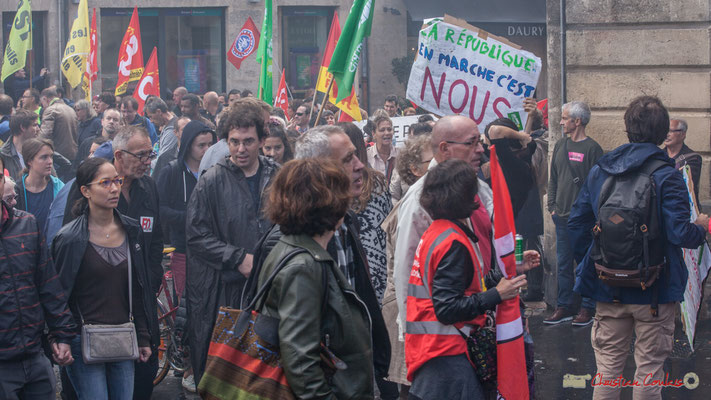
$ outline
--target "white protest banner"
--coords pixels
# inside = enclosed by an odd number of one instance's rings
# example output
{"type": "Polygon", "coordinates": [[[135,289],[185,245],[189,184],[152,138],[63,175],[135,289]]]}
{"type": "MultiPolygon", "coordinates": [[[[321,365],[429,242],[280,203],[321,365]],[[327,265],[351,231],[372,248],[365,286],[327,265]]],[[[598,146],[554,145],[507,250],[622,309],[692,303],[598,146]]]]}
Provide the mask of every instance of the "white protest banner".
{"type": "MultiPolygon", "coordinates": [[[[684,301],[680,304],[682,316],[688,340],[692,351],[694,350],[694,337],[698,314],[703,294],[703,283],[706,278],[711,267],[711,252],[707,243],[705,243],[697,249],[690,249],[682,248],[683,258],[688,271],[688,280],[684,294],[684,301]]],[[[698,216],[698,211],[695,202],[693,186],[689,166],[682,169],[683,176],[687,186],[691,211],[690,220],[691,222],[695,221],[698,216]]]]}
{"type": "Polygon", "coordinates": [[[534,95],[542,66],[540,58],[503,38],[497,37],[455,18],[446,15],[443,19],[428,20],[419,35],[418,52],[411,71],[407,89],[407,98],[425,110],[441,116],[460,114],[469,117],[482,127],[498,118],[509,117],[523,130],[528,115],[523,110],[523,99],[534,95]]]}
{"type": "MultiPolygon", "coordinates": [[[[390,118],[393,124],[393,143],[396,147],[400,147],[404,146],[405,141],[409,135],[409,129],[411,125],[418,122],[419,115],[415,115],[411,116],[407,116],[390,118]]],[[[352,122],[362,130],[368,120],[363,120],[361,121],[352,122]]],[[[439,118],[433,116],[433,118],[435,121],[439,118]]]]}

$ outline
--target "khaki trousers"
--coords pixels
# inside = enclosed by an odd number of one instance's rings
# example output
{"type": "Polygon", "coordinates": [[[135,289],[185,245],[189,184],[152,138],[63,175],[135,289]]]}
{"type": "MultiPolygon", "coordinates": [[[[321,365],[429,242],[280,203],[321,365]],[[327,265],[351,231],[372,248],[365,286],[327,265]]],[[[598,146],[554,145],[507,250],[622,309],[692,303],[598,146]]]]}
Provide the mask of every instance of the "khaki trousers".
{"type": "Polygon", "coordinates": [[[651,315],[649,305],[641,305],[598,302],[591,333],[591,342],[595,353],[597,372],[592,382],[594,386],[593,400],[619,399],[621,387],[633,387],[633,400],[661,399],[661,386],[649,384],[655,380],[664,381],[663,363],[671,353],[673,340],[675,311],[679,303],[660,304],[657,318],[651,315]],[[636,366],[635,376],[632,380],[620,379],[628,354],[633,333],[636,334],[634,357],[636,366]]]}

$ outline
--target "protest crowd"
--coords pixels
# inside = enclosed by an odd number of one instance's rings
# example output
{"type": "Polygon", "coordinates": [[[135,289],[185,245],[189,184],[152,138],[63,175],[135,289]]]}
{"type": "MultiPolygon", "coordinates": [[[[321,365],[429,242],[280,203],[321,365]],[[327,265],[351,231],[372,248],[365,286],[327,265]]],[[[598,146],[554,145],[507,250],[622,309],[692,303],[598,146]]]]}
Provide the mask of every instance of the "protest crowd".
{"type": "MultiPolygon", "coordinates": [[[[139,79],[84,99],[70,99],[62,86],[52,85],[46,68],[33,76],[23,67],[6,77],[0,100],[0,399],[54,399],[56,383],[52,365],[59,366],[62,399],[149,399],[167,360],[168,344],[180,350],[174,357],[184,366],[176,369],[184,388],[205,398],[363,399],[489,399],[510,390],[509,398],[535,398],[534,341],[524,315],[525,303],[544,300],[543,251],[544,220],[551,217],[555,227],[557,278],[556,304],[542,323],[592,327],[592,345],[599,374],[621,376],[633,334],[638,377],[663,377],[663,364],[671,352],[675,314],[687,284],[682,249],[702,246],[710,226],[707,214],[690,221],[690,195],[697,200],[702,158],[684,143],[688,123],[671,115],[657,97],[641,96],[630,102],[623,117],[628,142],[607,153],[585,132],[592,115],[587,104],[573,100],[563,105],[560,126],[563,136],[550,150],[547,111],[535,98],[519,93],[522,121],[500,116],[481,124],[468,112],[441,114],[413,104],[403,92],[385,97],[370,116],[358,107],[356,120],[316,86],[303,100],[274,98],[238,88],[225,92],[190,93],[185,87],[172,88],[169,96],[138,94],[139,79]],[[416,119],[400,137],[394,134],[395,121],[406,115],[416,119]],[[162,296],[171,297],[171,336],[167,336],[162,296]],[[687,167],[693,184],[688,186],[679,170],[687,167]]],[[[659,386],[634,388],[635,399],[661,399],[659,386]]],[[[618,399],[620,388],[596,386],[595,399],[618,399]]]]}

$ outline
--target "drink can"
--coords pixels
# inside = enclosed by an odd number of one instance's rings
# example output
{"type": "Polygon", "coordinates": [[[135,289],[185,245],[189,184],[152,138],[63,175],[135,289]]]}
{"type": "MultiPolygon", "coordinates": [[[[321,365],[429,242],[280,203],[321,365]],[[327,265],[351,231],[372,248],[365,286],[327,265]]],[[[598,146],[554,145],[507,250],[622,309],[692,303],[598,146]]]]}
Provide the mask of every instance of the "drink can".
{"type": "Polygon", "coordinates": [[[523,238],[520,234],[516,234],[515,237],[515,254],[516,266],[521,265],[523,264],[523,260],[524,244],[523,238]]]}

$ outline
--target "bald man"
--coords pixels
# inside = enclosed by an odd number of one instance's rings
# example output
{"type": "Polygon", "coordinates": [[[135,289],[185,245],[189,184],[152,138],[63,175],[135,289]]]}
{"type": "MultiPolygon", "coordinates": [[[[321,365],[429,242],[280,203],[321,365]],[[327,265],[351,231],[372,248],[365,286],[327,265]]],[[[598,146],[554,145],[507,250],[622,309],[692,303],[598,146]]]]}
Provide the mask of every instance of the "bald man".
{"type": "Polygon", "coordinates": [[[223,105],[219,103],[219,97],[217,93],[213,91],[211,91],[204,94],[203,99],[203,104],[204,110],[201,111],[201,113],[204,117],[212,122],[216,127],[216,116],[223,110],[223,105]]]}
{"type": "Polygon", "coordinates": [[[183,96],[188,93],[187,89],[184,87],[178,87],[173,91],[172,96],[172,98],[174,106],[173,113],[177,116],[182,116],[182,113],[180,108],[180,104],[183,96]]]}
{"type": "MultiPolygon", "coordinates": [[[[407,286],[417,246],[422,235],[432,222],[431,216],[420,206],[420,197],[425,180],[423,176],[406,193],[399,204],[399,213],[394,255],[394,270],[393,277],[398,308],[399,335],[404,338],[406,317],[407,286]]],[[[480,138],[480,132],[477,124],[471,119],[461,116],[448,116],[438,120],[434,127],[431,140],[434,157],[430,164],[428,170],[449,159],[457,159],[470,163],[478,173],[484,150],[480,138]]],[[[476,235],[487,239],[479,241],[482,252],[483,262],[488,265],[491,259],[491,250],[487,235],[491,233],[491,222],[490,217],[493,213],[493,202],[491,189],[480,178],[478,189],[478,197],[482,206],[472,214],[473,230],[476,235]]]]}

